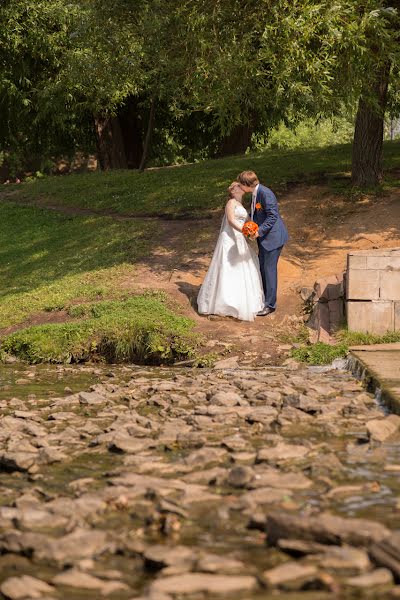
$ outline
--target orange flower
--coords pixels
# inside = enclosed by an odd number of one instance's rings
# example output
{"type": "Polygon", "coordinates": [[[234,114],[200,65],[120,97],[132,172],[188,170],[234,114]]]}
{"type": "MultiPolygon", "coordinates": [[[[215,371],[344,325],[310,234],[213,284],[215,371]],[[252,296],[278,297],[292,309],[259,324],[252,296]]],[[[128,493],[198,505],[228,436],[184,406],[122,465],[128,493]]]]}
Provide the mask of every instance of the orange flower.
{"type": "Polygon", "coordinates": [[[242,233],[247,237],[253,236],[258,230],[258,226],[255,222],[251,221],[247,221],[243,226],[242,229],[242,233]]]}
{"type": "Polygon", "coordinates": [[[262,207],[261,203],[256,203],[255,208],[258,210],[262,208],[262,207]]]}

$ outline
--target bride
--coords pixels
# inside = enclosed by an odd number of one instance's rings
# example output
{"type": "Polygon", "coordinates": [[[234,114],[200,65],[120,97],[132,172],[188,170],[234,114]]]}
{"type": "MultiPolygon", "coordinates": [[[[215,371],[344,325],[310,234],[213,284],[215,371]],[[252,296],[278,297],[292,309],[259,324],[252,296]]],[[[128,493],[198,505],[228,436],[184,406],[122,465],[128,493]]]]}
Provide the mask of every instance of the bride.
{"type": "Polygon", "coordinates": [[[229,196],[227,202],[219,236],[209,268],[199,293],[197,301],[199,314],[211,314],[235,317],[240,320],[253,321],[256,314],[264,308],[264,297],[258,259],[256,253],[251,244],[241,232],[245,222],[249,220],[249,216],[242,204],[242,198],[245,193],[238,182],[233,182],[228,189],[229,196]]]}

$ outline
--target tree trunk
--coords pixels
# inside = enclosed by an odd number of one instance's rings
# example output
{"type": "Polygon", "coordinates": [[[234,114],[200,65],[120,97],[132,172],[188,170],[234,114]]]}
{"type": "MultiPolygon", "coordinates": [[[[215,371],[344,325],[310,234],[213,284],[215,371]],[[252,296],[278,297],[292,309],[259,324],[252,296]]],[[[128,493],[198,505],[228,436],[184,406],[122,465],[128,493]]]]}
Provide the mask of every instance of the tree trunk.
{"type": "Polygon", "coordinates": [[[243,154],[247,149],[250,144],[253,131],[252,127],[248,125],[238,125],[233,129],[229,135],[222,139],[215,154],[216,159],[236,154],[243,154]]]}
{"type": "Polygon", "coordinates": [[[385,109],[386,105],[390,66],[385,65],[372,80],[367,90],[360,96],[356,120],[353,144],[352,159],[352,184],[360,188],[377,185],[383,178],[382,161],[382,153],[385,109]]]}
{"type": "Polygon", "coordinates": [[[135,169],[139,168],[143,154],[143,140],[142,123],[139,115],[138,102],[137,98],[131,96],[127,98],[124,106],[119,110],[118,115],[121,131],[123,139],[128,169],[135,169]]]}
{"type": "Polygon", "coordinates": [[[123,140],[120,124],[118,117],[101,114],[94,117],[98,158],[101,170],[118,169],[127,168],[127,162],[123,140]]]}
{"type": "Polygon", "coordinates": [[[153,132],[155,113],[155,98],[152,98],[151,102],[150,111],[147,130],[141,162],[139,167],[139,171],[143,171],[145,167],[147,160],[149,152],[152,133],[153,132]]]}

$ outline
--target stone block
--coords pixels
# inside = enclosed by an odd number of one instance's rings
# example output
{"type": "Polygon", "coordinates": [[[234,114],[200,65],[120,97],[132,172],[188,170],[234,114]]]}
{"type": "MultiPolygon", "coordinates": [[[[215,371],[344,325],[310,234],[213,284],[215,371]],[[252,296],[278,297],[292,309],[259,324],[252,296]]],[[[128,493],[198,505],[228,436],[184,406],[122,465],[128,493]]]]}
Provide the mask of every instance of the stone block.
{"type": "Polygon", "coordinates": [[[347,264],[347,270],[358,269],[366,269],[367,265],[367,257],[363,255],[354,254],[350,253],[349,255],[348,253],[347,264]]]}
{"type": "Polygon", "coordinates": [[[389,256],[367,256],[366,259],[367,264],[366,267],[368,269],[375,269],[382,270],[389,268],[396,269],[400,269],[400,255],[394,255],[389,256]]]}
{"type": "Polygon", "coordinates": [[[376,270],[360,270],[349,270],[347,273],[347,279],[346,286],[347,300],[378,300],[380,297],[380,271],[376,270]]]}
{"type": "Polygon", "coordinates": [[[380,271],[380,299],[385,300],[400,301],[400,270],[395,270],[388,269],[380,271]]]}
{"type": "Polygon", "coordinates": [[[389,331],[394,331],[394,303],[389,301],[374,301],[366,302],[348,301],[346,305],[348,329],[351,331],[356,331],[381,335],[389,331]]]}

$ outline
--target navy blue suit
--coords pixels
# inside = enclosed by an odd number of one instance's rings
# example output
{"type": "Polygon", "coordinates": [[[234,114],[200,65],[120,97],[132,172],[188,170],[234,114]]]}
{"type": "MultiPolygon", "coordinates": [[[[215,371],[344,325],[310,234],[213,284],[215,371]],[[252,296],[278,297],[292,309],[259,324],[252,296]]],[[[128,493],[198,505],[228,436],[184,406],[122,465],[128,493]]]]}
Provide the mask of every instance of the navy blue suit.
{"type": "Polygon", "coordinates": [[[259,237],[257,238],[259,249],[259,261],[265,297],[265,306],[273,310],[276,308],[277,284],[277,266],[280,254],[284,245],[288,240],[289,236],[285,225],[279,213],[277,200],[271,189],[259,184],[257,191],[255,203],[261,205],[261,208],[255,209],[253,219],[259,226],[259,237]]]}

